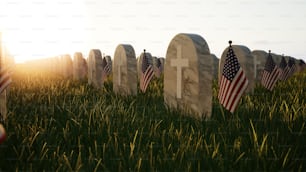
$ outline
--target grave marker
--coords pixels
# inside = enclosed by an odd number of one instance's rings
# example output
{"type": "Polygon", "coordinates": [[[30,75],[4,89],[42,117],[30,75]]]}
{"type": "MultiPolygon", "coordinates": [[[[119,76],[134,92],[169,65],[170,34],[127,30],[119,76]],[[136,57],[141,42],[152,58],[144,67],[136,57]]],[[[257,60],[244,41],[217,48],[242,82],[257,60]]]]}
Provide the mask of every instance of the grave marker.
{"type": "Polygon", "coordinates": [[[91,51],[90,49],[88,60],[88,83],[89,85],[93,85],[96,88],[100,88],[103,86],[102,73],[103,69],[102,64],[102,58],[101,51],[98,49],[92,49],[91,51]]]}
{"type": "Polygon", "coordinates": [[[251,53],[254,59],[254,77],[256,81],[257,82],[261,82],[262,73],[265,67],[266,62],[268,55],[268,53],[262,50],[253,50],[251,53]]]}
{"type": "Polygon", "coordinates": [[[81,52],[77,52],[74,54],[73,67],[73,79],[76,80],[82,80],[86,78],[88,69],[86,61],[83,57],[82,53],[81,52]]]}
{"type": "Polygon", "coordinates": [[[63,55],[61,59],[62,69],[62,73],[63,77],[69,79],[67,78],[72,78],[73,72],[73,63],[70,55],[68,54],[64,54],[66,55],[63,55]]]}
{"type": "Polygon", "coordinates": [[[136,59],[135,52],[132,46],[128,44],[119,44],[116,48],[114,56],[113,65],[113,89],[116,94],[125,95],[137,95],[137,63],[136,59]]]}
{"type": "Polygon", "coordinates": [[[182,109],[192,113],[196,118],[201,119],[208,118],[211,116],[212,102],[212,68],[213,60],[208,46],[205,40],[201,36],[194,34],[188,34],[182,33],[176,35],[171,41],[167,50],[164,71],[164,99],[166,104],[170,107],[182,109]]]}

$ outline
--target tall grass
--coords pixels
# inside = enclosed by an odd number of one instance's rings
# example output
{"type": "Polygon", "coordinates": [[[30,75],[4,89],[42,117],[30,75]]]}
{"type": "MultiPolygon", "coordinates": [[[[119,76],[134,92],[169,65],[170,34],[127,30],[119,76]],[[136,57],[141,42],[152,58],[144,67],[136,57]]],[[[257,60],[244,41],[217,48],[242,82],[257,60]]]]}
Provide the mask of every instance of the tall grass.
{"type": "Polygon", "coordinates": [[[0,171],[204,171],[208,170],[217,171],[227,171],[231,170],[252,171],[256,170],[275,171],[283,170],[302,171],[306,170],[306,129],[305,125],[306,113],[305,101],[306,97],[306,74],[299,74],[289,80],[278,84],[272,93],[258,86],[253,94],[244,96],[236,112],[231,114],[222,108],[216,99],[217,91],[216,81],[214,82],[213,113],[211,119],[204,121],[198,121],[174,109],[167,108],[163,100],[163,86],[162,79],[154,79],[146,93],[140,93],[136,96],[121,96],[113,94],[111,79],[106,82],[104,88],[98,90],[87,85],[86,81],[77,81],[65,80],[58,76],[43,74],[37,74],[16,71],[14,77],[14,81],[11,85],[8,101],[9,114],[5,124],[8,136],[7,141],[0,146],[0,171]]]}

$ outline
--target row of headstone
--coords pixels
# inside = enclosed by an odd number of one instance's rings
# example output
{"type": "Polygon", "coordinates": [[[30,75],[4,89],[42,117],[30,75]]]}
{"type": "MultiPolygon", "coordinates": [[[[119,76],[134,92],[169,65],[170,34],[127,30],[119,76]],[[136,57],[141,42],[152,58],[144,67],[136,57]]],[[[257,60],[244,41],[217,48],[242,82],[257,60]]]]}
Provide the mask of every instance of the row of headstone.
{"type": "MultiPolygon", "coordinates": [[[[220,59],[210,52],[207,42],[199,35],[182,33],[175,36],[169,44],[165,58],[158,58],[153,56],[147,52],[141,53],[139,57],[136,59],[134,48],[130,45],[124,44],[119,44],[116,48],[112,64],[110,56],[102,56],[100,49],[91,49],[87,60],[87,64],[81,53],[75,53],[73,63],[69,55],[65,55],[61,56],[61,72],[65,78],[72,76],[72,63],[74,64],[73,69],[73,75],[75,79],[88,78],[88,84],[92,85],[97,88],[103,87],[103,72],[105,65],[105,61],[111,65],[113,77],[113,89],[116,94],[125,95],[137,95],[137,78],[140,78],[142,73],[142,59],[146,56],[149,65],[158,66],[157,64],[161,63],[164,71],[164,102],[171,108],[177,108],[187,110],[190,114],[194,114],[196,118],[210,118],[212,109],[212,79],[220,79],[228,50],[227,47],[223,52],[220,59]]],[[[255,87],[256,82],[260,81],[261,73],[264,68],[268,54],[264,51],[260,50],[255,50],[251,52],[248,47],[241,45],[231,45],[245,74],[249,82],[246,93],[252,93],[255,87]]],[[[279,63],[282,56],[275,54],[271,54],[274,60],[279,63]]]]}

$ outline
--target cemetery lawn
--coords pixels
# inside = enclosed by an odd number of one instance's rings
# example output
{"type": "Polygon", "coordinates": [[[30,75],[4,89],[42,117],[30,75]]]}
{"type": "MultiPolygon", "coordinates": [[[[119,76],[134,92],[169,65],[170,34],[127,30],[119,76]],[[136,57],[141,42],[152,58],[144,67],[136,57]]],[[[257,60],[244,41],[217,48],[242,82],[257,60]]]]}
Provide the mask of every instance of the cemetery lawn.
{"type": "Polygon", "coordinates": [[[188,117],[187,113],[169,109],[164,105],[162,79],[154,79],[145,94],[139,92],[138,96],[130,96],[126,97],[115,95],[112,91],[111,77],[102,89],[98,90],[88,86],[86,82],[78,82],[47,74],[29,73],[20,69],[14,74],[8,97],[8,117],[4,125],[7,131],[8,138],[0,147],[0,171],[208,171],[227,171],[231,170],[240,171],[306,171],[306,73],[297,75],[284,82],[279,82],[272,93],[259,86],[255,88],[254,94],[244,96],[237,109],[233,115],[221,107],[217,99],[217,85],[215,80],[213,86],[213,106],[211,119],[201,121],[188,117]]]}

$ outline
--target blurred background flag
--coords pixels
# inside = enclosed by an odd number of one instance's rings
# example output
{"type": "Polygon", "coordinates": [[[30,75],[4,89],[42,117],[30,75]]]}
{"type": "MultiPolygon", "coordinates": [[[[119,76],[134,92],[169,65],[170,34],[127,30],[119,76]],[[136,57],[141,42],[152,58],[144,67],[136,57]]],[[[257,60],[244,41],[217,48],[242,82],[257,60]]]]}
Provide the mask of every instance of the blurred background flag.
{"type": "Polygon", "coordinates": [[[283,71],[282,76],[284,81],[285,80],[286,80],[294,74],[296,66],[295,67],[295,63],[293,59],[291,58],[289,58],[287,65],[283,71]]]}
{"type": "Polygon", "coordinates": [[[110,69],[110,64],[108,63],[107,62],[105,57],[103,57],[102,64],[103,69],[102,74],[102,78],[104,82],[106,80],[108,75],[109,75],[111,70],[110,69]]]}
{"type": "Polygon", "coordinates": [[[261,84],[266,88],[271,91],[272,91],[275,85],[279,78],[279,72],[280,72],[278,68],[275,64],[274,60],[273,60],[271,55],[271,51],[269,49],[269,53],[266,62],[265,67],[262,74],[261,84]]]}
{"type": "Polygon", "coordinates": [[[285,70],[287,67],[287,63],[283,55],[280,63],[279,66],[279,71],[280,75],[279,76],[279,80],[283,80],[281,81],[285,80],[285,70]]]}
{"type": "Polygon", "coordinates": [[[235,55],[231,45],[232,41],[229,41],[230,46],[227,54],[222,74],[219,87],[218,99],[223,106],[232,113],[234,112],[242,95],[246,89],[248,85],[248,80],[245,75],[240,65],[236,56],[235,55]]]}
{"type": "Polygon", "coordinates": [[[149,62],[146,56],[146,53],[144,49],[144,54],[142,60],[142,66],[140,82],[140,88],[142,92],[145,92],[149,84],[153,77],[154,73],[153,67],[151,63],[150,65],[149,62]]]}

